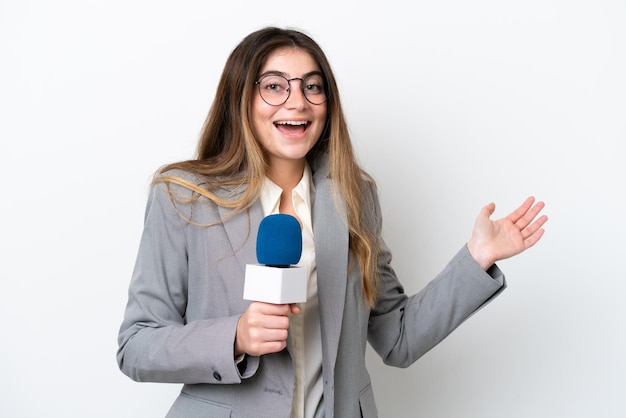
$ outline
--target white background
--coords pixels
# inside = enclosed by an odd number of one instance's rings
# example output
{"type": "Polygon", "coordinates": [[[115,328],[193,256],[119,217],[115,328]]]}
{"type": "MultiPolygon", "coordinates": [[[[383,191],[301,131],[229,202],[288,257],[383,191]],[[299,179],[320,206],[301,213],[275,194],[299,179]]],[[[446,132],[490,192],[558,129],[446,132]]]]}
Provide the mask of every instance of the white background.
{"type": "Polygon", "coordinates": [[[420,290],[468,239],[475,216],[485,203],[496,201],[496,217],[504,216],[530,194],[547,202],[548,223],[545,238],[529,252],[499,264],[508,276],[509,289],[408,370],[388,368],[370,351],[368,358],[381,417],[509,417],[626,417],[626,366],[625,282],[626,230],[625,153],[626,121],[626,4],[623,0],[431,1],[342,1],[281,2],[0,0],[0,252],[2,340],[0,344],[0,417],[163,417],[180,386],[134,382],[120,373],[115,362],[116,340],[143,221],[143,212],[150,175],[162,164],[190,157],[227,55],[246,34],[265,25],[295,26],[309,32],[325,49],[336,73],[360,161],[379,182],[385,218],[385,234],[395,256],[395,266],[408,292],[420,290]]]}

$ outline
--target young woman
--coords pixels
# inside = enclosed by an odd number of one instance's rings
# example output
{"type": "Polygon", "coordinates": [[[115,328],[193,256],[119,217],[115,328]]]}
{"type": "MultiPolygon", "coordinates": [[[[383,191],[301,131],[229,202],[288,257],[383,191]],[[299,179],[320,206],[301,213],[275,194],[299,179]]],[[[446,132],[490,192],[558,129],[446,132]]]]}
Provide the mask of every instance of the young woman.
{"type": "Polygon", "coordinates": [[[129,291],[129,299],[119,336],[118,362],[122,371],[136,381],[184,383],[182,390],[167,417],[308,417],[377,417],[377,413],[365,359],[367,341],[387,364],[406,368],[505,288],[504,276],[494,263],[530,248],[542,237],[546,215],[538,215],[544,205],[529,198],[506,218],[490,221],[495,206],[491,203],[480,211],[471,237],[439,275],[416,295],[406,295],[390,264],[391,255],[381,236],[382,221],[375,183],[357,164],[332,70],[322,50],[310,37],[299,31],[268,27],[250,34],[230,53],[198,145],[197,158],[163,167],[154,178],[146,210],[144,231],[129,291]],[[307,303],[281,305],[243,300],[245,264],[256,264],[256,236],[261,219],[276,212],[296,216],[302,228],[303,252],[299,265],[308,268],[307,303]]]}

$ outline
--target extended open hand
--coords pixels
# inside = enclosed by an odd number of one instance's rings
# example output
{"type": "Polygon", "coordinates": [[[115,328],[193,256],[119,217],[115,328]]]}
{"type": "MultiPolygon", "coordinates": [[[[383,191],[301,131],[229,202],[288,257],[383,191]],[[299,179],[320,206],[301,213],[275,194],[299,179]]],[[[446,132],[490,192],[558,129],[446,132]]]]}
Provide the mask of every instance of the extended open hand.
{"type": "Polygon", "coordinates": [[[481,267],[486,270],[497,261],[514,256],[531,247],[539,241],[544,232],[543,226],[548,219],[546,215],[537,216],[545,206],[543,202],[535,202],[535,198],[531,196],[525,200],[523,204],[510,214],[504,218],[494,221],[489,218],[495,212],[495,204],[491,203],[485,206],[481,211],[476,220],[471,237],[467,244],[469,252],[481,267]]]}

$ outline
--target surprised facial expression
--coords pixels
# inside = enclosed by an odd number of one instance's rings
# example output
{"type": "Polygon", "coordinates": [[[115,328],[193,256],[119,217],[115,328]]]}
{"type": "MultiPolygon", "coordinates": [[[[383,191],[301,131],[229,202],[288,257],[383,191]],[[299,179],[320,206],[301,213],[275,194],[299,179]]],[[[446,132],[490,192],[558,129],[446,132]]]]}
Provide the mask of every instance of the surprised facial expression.
{"type": "MultiPolygon", "coordinates": [[[[307,154],[315,144],[323,131],[326,120],[327,106],[325,102],[321,104],[313,104],[304,96],[303,89],[307,89],[307,93],[314,102],[321,101],[314,97],[316,86],[312,85],[302,86],[303,80],[313,74],[320,74],[320,69],[316,62],[309,53],[297,48],[283,48],[275,51],[269,56],[265,64],[261,69],[259,79],[268,74],[280,75],[285,78],[280,81],[291,80],[287,86],[289,90],[287,100],[279,105],[272,105],[267,103],[258,91],[254,96],[251,105],[252,127],[257,139],[268,154],[270,166],[276,164],[293,163],[302,164],[307,154]]],[[[279,84],[260,85],[266,96],[278,94],[279,84]]],[[[321,81],[321,76],[316,78],[321,81]]]]}

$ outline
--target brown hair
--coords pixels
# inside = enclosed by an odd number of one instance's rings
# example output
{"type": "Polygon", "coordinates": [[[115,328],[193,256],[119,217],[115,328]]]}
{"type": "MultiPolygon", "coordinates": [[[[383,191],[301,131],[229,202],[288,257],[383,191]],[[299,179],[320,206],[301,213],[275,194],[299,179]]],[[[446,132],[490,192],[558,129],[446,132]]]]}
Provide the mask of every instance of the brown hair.
{"type": "Polygon", "coordinates": [[[376,262],[379,246],[376,231],[368,229],[376,227],[364,221],[367,211],[373,208],[364,208],[367,183],[374,184],[373,180],[361,169],[356,160],[344,114],[341,106],[337,84],[329,63],[322,49],[311,37],[297,30],[269,27],[254,32],[245,37],[230,55],[225,65],[212,106],[205,121],[194,159],[167,165],[160,169],[154,181],[179,184],[190,189],[222,206],[230,208],[236,213],[249,209],[258,198],[267,168],[267,160],[264,151],[255,138],[250,122],[249,105],[256,90],[254,86],[258,73],[271,53],[279,48],[297,48],[309,53],[318,64],[325,79],[328,97],[326,125],[319,139],[307,157],[313,166],[317,159],[324,155],[328,157],[330,177],[335,191],[345,200],[346,207],[350,249],[360,263],[363,294],[370,307],[375,304],[378,276],[376,262]],[[218,197],[211,191],[220,186],[243,186],[244,192],[238,199],[226,200],[218,197]],[[202,186],[165,173],[172,169],[180,169],[196,174],[203,179],[202,186]]]}

